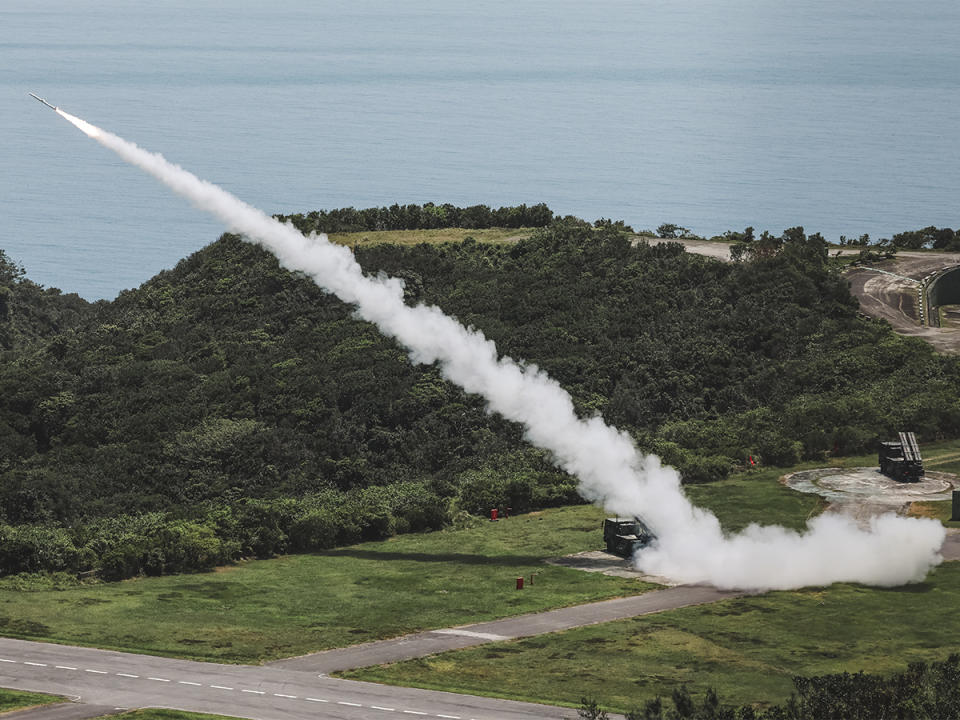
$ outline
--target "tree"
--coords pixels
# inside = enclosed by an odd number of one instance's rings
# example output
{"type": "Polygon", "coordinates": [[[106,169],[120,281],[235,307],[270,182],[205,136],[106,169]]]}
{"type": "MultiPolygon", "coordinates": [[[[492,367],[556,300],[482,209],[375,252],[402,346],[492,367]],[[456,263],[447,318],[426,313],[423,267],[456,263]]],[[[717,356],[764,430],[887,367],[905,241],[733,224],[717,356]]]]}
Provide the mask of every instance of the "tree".
{"type": "Polygon", "coordinates": [[[684,227],[671,223],[666,223],[659,225],[656,231],[658,237],[666,239],[675,239],[687,236],[690,232],[690,230],[684,227]]]}

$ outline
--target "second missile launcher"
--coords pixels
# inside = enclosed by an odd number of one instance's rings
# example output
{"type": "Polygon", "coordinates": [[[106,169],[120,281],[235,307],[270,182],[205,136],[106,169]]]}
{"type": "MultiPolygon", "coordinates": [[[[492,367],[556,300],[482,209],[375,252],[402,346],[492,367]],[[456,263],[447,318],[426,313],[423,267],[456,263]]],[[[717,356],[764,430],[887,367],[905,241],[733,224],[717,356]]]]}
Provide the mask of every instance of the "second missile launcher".
{"type": "Polygon", "coordinates": [[[878,459],[881,473],[899,482],[917,482],[925,476],[922,460],[914,432],[899,432],[899,441],[881,442],[878,459]]]}

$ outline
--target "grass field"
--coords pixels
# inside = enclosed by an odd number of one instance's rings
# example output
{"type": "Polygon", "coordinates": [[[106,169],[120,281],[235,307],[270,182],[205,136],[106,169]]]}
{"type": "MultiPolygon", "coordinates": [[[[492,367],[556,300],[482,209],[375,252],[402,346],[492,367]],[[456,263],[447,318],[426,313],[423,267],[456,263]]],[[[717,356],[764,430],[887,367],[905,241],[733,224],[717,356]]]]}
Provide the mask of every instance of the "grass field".
{"type": "Polygon", "coordinates": [[[545,511],[498,522],[481,521],[475,528],[396,537],[390,541],[364,544],[316,554],[249,562],[215,572],[31,591],[0,588],[0,633],[10,636],[225,662],[256,662],[393,636],[424,629],[443,627],[642,592],[653,586],[635,580],[600,576],[543,564],[543,559],[602,546],[600,527],[602,512],[588,505],[545,511]],[[514,589],[517,576],[539,572],[535,585],[520,593],[514,589]]]}
{"type": "Polygon", "coordinates": [[[480,242],[491,243],[510,243],[529,236],[535,231],[530,228],[499,228],[479,229],[445,228],[439,229],[386,231],[370,231],[351,233],[331,233],[328,238],[333,242],[350,247],[383,244],[391,244],[409,246],[425,243],[432,244],[451,242],[461,242],[469,236],[480,242]]]}
{"type": "Polygon", "coordinates": [[[800,493],[780,484],[779,479],[785,472],[781,469],[771,469],[739,473],[726,480],[709,484],[686,486],[687,495],[697,505],[708,508],[716,514],[726,530],[737,531],[751,523],[775,524],[797,529],[804,527],[807,519],[821,512],[826,505],[818,495],[800,493]]]}
{"type": "Polygon", "coordinates": [[[611,709],[624,712],[657,695],[668,696],[673,688],[685,683],[697,695],[714,686],[724,703],[782,702],[790,693],[792,676],[863,670],[881,673],[900,671],[911,661],[943,659],[960,647],[960,625],[952,616],[960,600],[960,563],[950,563],[938,569],[923,583],[889,590],[839,584],[826,589],[773,593],[594,626],[514,642],[494,644],[393,665],[343,673],[345,677],[396,684],[573,705],[585,696],[596,698],[611,709]]]}
{"type": "MultiPolygon", "coordinates": [[[[368,543],[317,554],[248,562],[209,573],[26,591],[0,581],[0,633],[9,636],[224,662],[256,662],[394,636],[425,629],[445,627],[642,592],[654,586],[635,580],[602,576],[544,564],[544,559],[602,547],[601,522],[604,512],[589,505],[548,510],[494,523],[479,520],[473,528],[397,537],[385,542],[368,543]],[[522,592],[515,591],[515,578],[538,572],[536,583],[522,592]]],[[[735,529],[755,520],[798,526],[821,505],[815,496],[798,494],[779,485],[775,471],[689,489],[695,501],[715,509],[726,524],[735,529]]]]}
{"type": "Polygon", "coordinates": [[[64,701],[61,697],[43,694],[20,691],[16,690],[0,689],[0,713],[3,713],[19,709],[54,703],[64,701]]]}

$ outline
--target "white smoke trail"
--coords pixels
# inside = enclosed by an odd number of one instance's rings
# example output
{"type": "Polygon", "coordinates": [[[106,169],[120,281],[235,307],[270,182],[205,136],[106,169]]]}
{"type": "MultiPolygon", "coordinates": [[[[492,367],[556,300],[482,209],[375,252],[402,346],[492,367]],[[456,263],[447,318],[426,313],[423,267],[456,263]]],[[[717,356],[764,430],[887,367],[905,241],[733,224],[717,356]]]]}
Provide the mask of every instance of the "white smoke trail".
{"type": "Polygon", "coordinates": [[[875,519],[866,531],[844,516],[824,515],[811,521],[806,532],[799,533],[773,526],[751,526],[737,535],[725,535],[715,515],[693,506],[683,494],[678,473],[654,456],[641,456],[629,436],[596,418],[578,419],[570,397],[557,383],[533,365],[520,366],[508,358],[499,358],[495,345],[477,330],[466,328],[434,307],[404,305],[401,281],[391,278],[365,276],[349,249],[329,243],[325,236],[304,237],[295,227],[277,221],[212,184],[154,154],[58,109],[58,113],[88,135],[243,235],[274,253],[284,267],[308,274],[321,287],[357,307],[357,314],[406,347],[414,363],[438,363],[445,377],[469,392],[483,395],[491,410],[524,426],[527,440],[553,454],[556,464],[578,478],[580,494],[619,516],[641,515],[659,537],[657,545],[641,552],[635,561],[642,570],[684,582],[706,582],[722,588],[757,589],[784,589],[846,581],[889,586],[919,581],[942,559],[938,552],[946,535],[940,522],[887,515],[875,519]]]}

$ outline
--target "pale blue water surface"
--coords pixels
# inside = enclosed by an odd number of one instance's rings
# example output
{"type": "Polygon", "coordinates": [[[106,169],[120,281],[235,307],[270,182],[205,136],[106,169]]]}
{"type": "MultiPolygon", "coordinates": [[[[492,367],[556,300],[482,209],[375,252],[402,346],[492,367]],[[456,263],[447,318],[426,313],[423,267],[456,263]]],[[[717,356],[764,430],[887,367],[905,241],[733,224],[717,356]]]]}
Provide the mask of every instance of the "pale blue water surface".
{"type": "Polygon", "coordinates": [[[111,298],[215,239],[223,228],[121,161],[28,97],[28,90],[172,160],[271,213],[433,201],[467,205],[547,202],[557,213],[624,219],[638,229],[673,221],[706,235],[751,225],[776,231],[799,224],[835,240],[840,234],[882,236],[931,224],[957,226],[960,183],[960,4],[953,0],[724,0],[596,0],[586,1],[314,0],[156,0],[0,0],[0,247],[25,266],[31,279],[92,298],[111,298]]]}

